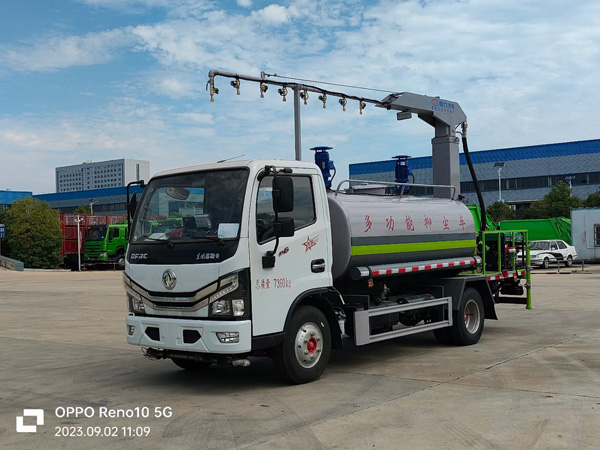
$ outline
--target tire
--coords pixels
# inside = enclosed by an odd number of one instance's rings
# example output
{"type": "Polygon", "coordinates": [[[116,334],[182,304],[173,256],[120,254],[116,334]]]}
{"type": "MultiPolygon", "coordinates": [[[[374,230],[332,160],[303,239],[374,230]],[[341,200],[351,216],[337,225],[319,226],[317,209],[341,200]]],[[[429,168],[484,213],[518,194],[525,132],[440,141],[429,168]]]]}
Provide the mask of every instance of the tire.
{"type": "Polygon", "coordinates": [[[549,259],[547,256],[543,261],[542,266],[544,269],[548,269],[550,265],[549,259]]]}
{"type": "Polygon", "coordinates": [[[573,265],[573,259],[571,255],[568,255],[567,259],[566,260],[566,267],[572,267],[573,265]]]}
{"type": "Polygon", "coordinates": [[[331,334],[330,327],[326,318],[322,312],[313,306],[301,306],[294,313],[285,330],[284,342],[276,350],[274,356],[275,366],[284,379],[294,384],[308,383],[317,379],[321,376],[328,362],[331,351],[331,334]]]}
{"type": "Polygon", "coordinates": [[[119,268],[123,269],[125,266],[125,257],[123,254],[119,254],[117,257],[116,262],[119,268]]]}
{"type": "Polygon", "coordinates": [[[473,288],[466,288],[459,303],[458,311],[453,311],[453,325],[449,330],[449,335],[453,344],[463,346],[472,345],[478,342],[482,334],[484,326],[484,306],[481,296],[477,290],[473,288]]]}
{"type": "Polygon", "coordinates": [[[173,363],[179,367],[186,370],[198,370],[205,369],[209,368],[212,364],[211,362],[190,360],[177,358],[172,358],[173,363]]]}

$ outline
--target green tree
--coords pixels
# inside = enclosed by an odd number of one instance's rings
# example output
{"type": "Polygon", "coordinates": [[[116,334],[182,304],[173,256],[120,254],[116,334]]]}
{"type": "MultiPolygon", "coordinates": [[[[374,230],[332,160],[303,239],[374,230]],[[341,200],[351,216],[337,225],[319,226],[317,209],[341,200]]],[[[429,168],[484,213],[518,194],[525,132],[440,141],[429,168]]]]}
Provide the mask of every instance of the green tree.
{"type": "Polygon", "coordinates": [[[82,205],[75,208],[76,209],[72,212],[75,214],[91,214],[91,207],[88,205],[82,205]]]}
{"type": "Polygon", "coordinates": [[[58,211],[52,210],[47,203],[30,197],[26,197],[14,202],[11,207],[5,212],[6,237],[11,250],[11,257],[23,262],[26,268],[57,268],[60,263],[60,254],[63,237],[61,231],[58,211]]]}
{"type": "Polygon", "coordinates": [[[497,201],[489,206],[486,210],[487,215],[495,222],[497,223],[503,220],[508,220],[515,219],[515,212],[510,206],[505,203],[497,201]]]}
{"type": "Polygon", "coordinates": [[[560,180],[556,186],[552,187],[551,191],[540,200],[534,202],[524,214],[524,218],[539,219],[561,217],[570,218],[570,213],[571,209],[581,207],[583,203],[579,198],[571,195],[571,191],[567,184],[560,180]]]}
{"type": "Polygon", "coordinates": [[[586,207],[600,207],[600,190],[597,190],[597,191],[589,195],[583,202],[583,206],[586,207]]]}

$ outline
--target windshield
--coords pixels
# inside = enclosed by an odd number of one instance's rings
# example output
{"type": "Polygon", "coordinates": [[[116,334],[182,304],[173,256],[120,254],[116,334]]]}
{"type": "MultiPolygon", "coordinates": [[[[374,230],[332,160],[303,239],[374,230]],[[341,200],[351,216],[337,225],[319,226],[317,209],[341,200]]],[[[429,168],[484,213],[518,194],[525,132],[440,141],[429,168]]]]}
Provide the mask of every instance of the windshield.
{"type": "Polygon", "coordinates": [[[106,226],[94,226],[96,227],[91,227],[87,229],[85,235],[85,239],[88,241],[102,241],[104,240],[106,236],[107,228],[106,226]]]}
{"type": "Polygon", "coordinates": [[[549,250],[550,248],[550,244],[549,242],[535,241],[530,243],[530,250],[549,250]]]}
{"type": "Polygon", "coordinates": [[[206,172],[198,172],[172,176],[152,180],[147,187],[134,225],[132,243],[160,241],[182,242],[200,240],[234,239],[238,237],[248,173],[246,169],[235,169],[206,172]]]}

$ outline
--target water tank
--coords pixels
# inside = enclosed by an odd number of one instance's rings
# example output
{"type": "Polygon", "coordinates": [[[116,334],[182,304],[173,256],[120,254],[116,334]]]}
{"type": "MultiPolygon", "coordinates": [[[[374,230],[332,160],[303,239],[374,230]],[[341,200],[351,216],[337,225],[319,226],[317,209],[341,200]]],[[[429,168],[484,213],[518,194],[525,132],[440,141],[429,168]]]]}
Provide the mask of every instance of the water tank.
{"type": "Polygon", "coordinates": [[[474,219],[468,208],[461,202],[448,199],[407,196],[377,196],[329,192],[328,197],[331,220],[333,255],[333,278],[337,279],[353,267],[473,256],[476,247],[474,219]]]}

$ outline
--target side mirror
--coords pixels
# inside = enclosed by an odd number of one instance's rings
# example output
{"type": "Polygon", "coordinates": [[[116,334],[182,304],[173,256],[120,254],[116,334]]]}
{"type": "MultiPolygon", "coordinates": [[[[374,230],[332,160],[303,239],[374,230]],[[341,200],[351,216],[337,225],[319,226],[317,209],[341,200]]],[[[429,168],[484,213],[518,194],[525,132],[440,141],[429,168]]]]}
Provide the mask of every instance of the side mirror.
{"type": "Polygon", "coordinates": [[[273,178],[273,190],[272,194],[273,198],[273,208],[276,213],[284,213],[293,211],[294,199],[293,179],[290,176],[280,175],[273,178]]]}
{"type": "Polygon", "coordinates": [[[273,224],[274,231],[275,237],[290,237],[294,236],[295,228],[294,219],[290,217],[281,217],[278,221],[273,224]]]}
{"type": "Polygon", "coordinates": [[[134,215],[137,208],[137,193],[134,193],[130,201],[127,206],[129,217],[133,218],[134,215]]]}

